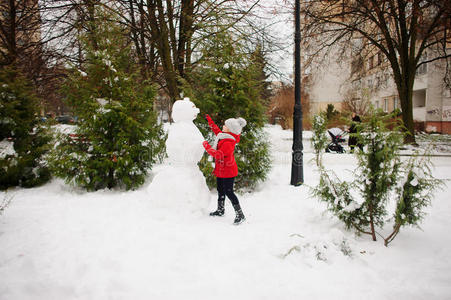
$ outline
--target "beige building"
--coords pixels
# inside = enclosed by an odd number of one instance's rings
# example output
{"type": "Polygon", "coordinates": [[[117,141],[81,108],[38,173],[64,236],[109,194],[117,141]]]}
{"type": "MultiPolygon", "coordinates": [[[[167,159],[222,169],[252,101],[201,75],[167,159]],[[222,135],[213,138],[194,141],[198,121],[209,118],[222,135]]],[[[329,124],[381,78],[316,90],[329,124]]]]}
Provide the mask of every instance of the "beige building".
{"type": "Polygon", "coordinates": [[[16,0],[12,1],[4,0],[0,0],[0,59],[4,64],[8,64],[15,58],[20,59],[19,66],[26,68],[28,63],[37,56],[41,49],[39,42],[41,39],[41,20],[39,10],[39,0],[16,0]],[[10,14],[14,11],[14,15],[10,14]]]}
{"type": "MultiPolygon", "coordinates": [[[[388,113],[401,108],[397,90],[384,57],[378,52],[367,54],[364,61],[358,58],[345,64],[340,64],[328,62],[321,68],[316,68],[315,72],[309,74],[313,79],[309,92],[311,113],[316,114],[327,109],[328,104],[333,104],[336,110],[341,111],[345,109],[346,91],[353,90],[357,94],[361,94],[364,90],[368,101],[374,106],[388,113]]],[[[417,129],[428,132],[435,132],[451,134],[451,89],[445,83],[446,61],[439,60],[422,66],[417,70],[413,92],[413,114],[417,129]]],[[[426,56],[431,58],[434,54],[429,51],[426,56]]],[[[353,101],[363,101],[360,97],[353,101]]]]}
{"type": "MultiPolygon", "coordinates": [[[[392,72],[384,55],[375,48],[355,34],[347,45],[341,45],[342,49],[330,50],[330,57],[336,60],[320,57],[311,68],[311,70],[303,70],[307,75],[312,77],[309,93],[310,97],[312,113],[317,113],[325,109],[328,104],[333,104],[337,110],[346,109],[351,106],[358,106],[362,107],[371,103],[376,107],[388,112],[401,108],[397,90],[392,77],[392,72]],[[350,51],[344,57],[341,50],[350,51]]],[[[450,86],[445,85],[446,61],[438,60],[421,66],[417,71],[413,92],[413,114],[418,129],[433,132],[451,133],[451,109],[450,86]]],[[[339,12],[353,7],[347,5],[349,1],[330,2],[326,0],[309,5],[312,11],[326,18],[331,17],[339,18],[343,15],[339,12]]],[[[322,39],[315,40],[315,35],[311,34],[312,38],[303,46],[304,53],[315,55],[322,44],[322,39]]],[[[449,20],[437,25],[446,27],[447,40],[449,37],[451,24],[449,20]]],[[[438,55],[429,49],[423,59],[430,60],[438,55]]],[[[451,54],[451,46],[448,42],[446,52],[451,54]]],[[[309,19],[304,16],[306,25],[309,19]]],[[[427,10],[422,11],[426,16],[427,10]]],[[[423,32],[417,32],[420,36],[423,32]]],[[[334,25],[330,25],[332,30],[334,25]]],[[[450,77],[447,82],[451,82],[450,77]]],[[[336,47],[334,43],[332,47],[336,47]]]]}
{"type": "MultiPolygon", "coordinates": [[[[438,60],[437,61],[423,65],[417,70],[414,85],[412,102],[414,119],[418,130],[423,130],[427,132],[451,133],[451,89],[445,85],[446,60],[438,60]]],[[[365,63],[365,71],[363,76],[359,79],[358,83],[364,88],[371,91],[369,97],[372,104],[386,112],[391,112],[396,109],[401,109],[397,90],[391,75],[386,73],[383,60],[377,60],[378,54],[369,57],[365,63]]],[[[434,53],[430,50],[423,59],[434,57],[434,53]]],[[[451,48],[447,51],[451,51],[451,48]]]]}
{"type": "Polygon", "coordinates": [[[307,65],[307,67],[303,68],[303,78],[307,77],[309,78],[307,86],[305,87],[309,96],[310,106],[310,110],[311,116],[327,110],[327,105],[332,104],[337,111],[341,111],[343,108],[343,102],[344,98],[342,94],[342,87],[345,81],[349,76],[349,65],[340,63],[335,60],[333,54],[331,56],[320,61],[310,62],[307,64],[303,63],[303,66],[307,65]]]}

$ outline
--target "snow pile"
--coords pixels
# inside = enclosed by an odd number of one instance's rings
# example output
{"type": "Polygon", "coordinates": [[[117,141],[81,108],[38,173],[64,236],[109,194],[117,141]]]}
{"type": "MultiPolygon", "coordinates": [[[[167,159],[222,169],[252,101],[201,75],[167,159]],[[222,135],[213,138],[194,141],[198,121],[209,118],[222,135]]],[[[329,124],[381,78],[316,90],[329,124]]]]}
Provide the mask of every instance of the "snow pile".
{"type": "MultiPolygon", "coordinates": [[[[16,300],[43,299],[242,299],[250,300],[277,299],[451,299],[451,256],[450,249],[451,204],[449,200],[450,186],[439,192],[428,210],[421,230],[414,228],[403,229],[395,241],[387,249],[381,241],[373,242],[366,236],[357,236],[345,230],[342,224],[325,212],[325,205],[310,197],[309,187],[318,184],[318,173],[312,159],[315,155],[307,150],[304,155],[304,185],[299,187],[290,186],[291,160],[275,162],[267,180],[258,187],[257,191],[239,196],[248,221],[239,226],[233,226],[234,213],[230,202],[226,202],[226,216],[221,218],[213,218],[200,213],[183,214],[183,199],[172,200],[171,195],[160,194],[161,199],[174,202],[166,207],[153,199],[147,192],[147,186],[133,192],[103,191],[88,193],[71,187],[58,180],[39,188],[14,190],[0,193],[0,198],[13,196],[12,202],[0,217],[0,299],[16,300]]],[[[292,132],[268,125],[265,130],[271,140],[273,157],[291,157],[292,132]]],[[[323,162],[342,179],[349,178],[357,163],[352,154],[326,154],[323,162]]],[[[433,157],[435,177],[451,180],[451,157],[433,157]]],[[[199,184],[166,177],[160,183],[175,190],[184,191],[190,185],[193,190],[199,184]]],[[[211,211],[216,207],[216,192],[209,193],[211,211]]],[[[169,165],[165,163],[157,168],[155,180],[169,165]]]]}

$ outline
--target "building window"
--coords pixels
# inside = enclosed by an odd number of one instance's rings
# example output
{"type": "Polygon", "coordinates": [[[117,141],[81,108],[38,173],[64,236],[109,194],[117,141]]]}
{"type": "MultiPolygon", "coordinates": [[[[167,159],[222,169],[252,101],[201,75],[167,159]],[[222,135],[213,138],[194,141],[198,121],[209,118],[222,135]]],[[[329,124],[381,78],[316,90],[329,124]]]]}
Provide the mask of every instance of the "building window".
{"type": "Polygon", "coordinates": [[[384,99],[384,110],[383,108],[384,112],[388,112],[388,105],[389,99],[384,99]]]}
{"type": "Polygon", "coordinates": [[[394,99],[394,107],[395,109],[399,109],[400,111],[402,110],[400,100],[398,96],[395,96],[394,99]]]}
{"type": "Polygon", "coordinates": [[[374,56],[370,56],[372,57],[369,57],[369,59],[368,63],[369,69],[372,69],[374,67],[373,60],[374,56]]]}
{"type": "Polygon", "coordinates": [[[416,71],[416,75],[422,75],[427,73],[427,64],[423,64],[419,66],[416,71]]]}
{"type": "Polygon", "coordinates": [[[22,38],[18,38],[17,41],[17,45],[22,47],[25,46],[25,40],[22,38]]]}
{"type": "MultiPolygon", "coordinates": [[[[427,73],[427,64],[421,64],[416,70],[416,75],[422,75],[427,73]]],[[[419,63],[421,63],[427,60],[427,53],[425,52],[421,57],[419,63]]]]}
{"type": "Polygon", "coordinates": [[[359,57],[351,62],[351,75],[356,73],[362,70],[362,66],[364,66],[364,64],[361,58],[359,57]]]}
{"type": "Polygon", "coordinates": [[[383,61],[383,57],[381,52],[378,52],[377,57],[377,64],[380,65],[381,65],[383,61]]]}

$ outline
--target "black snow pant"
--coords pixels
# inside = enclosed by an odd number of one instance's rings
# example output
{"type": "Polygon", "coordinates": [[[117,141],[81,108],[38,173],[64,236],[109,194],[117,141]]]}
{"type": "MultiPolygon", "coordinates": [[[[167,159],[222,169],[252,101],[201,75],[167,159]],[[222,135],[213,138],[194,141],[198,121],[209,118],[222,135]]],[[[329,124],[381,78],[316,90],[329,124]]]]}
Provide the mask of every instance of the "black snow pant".
{"type": "Polygon", "coordinates": [[[221,178],[217,177],[217,181],[218,199],[224,201],[226,196],[231,200],[232,205],[239,205],[239,201],[233,190],[234,182],[235,177],[229,178],[221,178]]]}

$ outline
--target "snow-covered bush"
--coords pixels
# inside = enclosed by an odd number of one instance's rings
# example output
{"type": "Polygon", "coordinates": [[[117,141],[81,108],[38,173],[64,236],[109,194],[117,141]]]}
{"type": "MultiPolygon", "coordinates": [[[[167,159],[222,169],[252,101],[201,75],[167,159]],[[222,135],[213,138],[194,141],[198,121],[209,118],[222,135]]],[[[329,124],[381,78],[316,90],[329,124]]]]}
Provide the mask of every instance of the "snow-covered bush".
{"type": "Polygon", "coordinates": [[[364,151],[357,151],[358,166],[354,173],[355,179],[351,182],[341,181],[337,176],[320,165],[320,183],[314,190],[314,194],[322,201],[326,202],[330,211],[346,224],[347,229],[353,228],[360,233],[372,235],[372,240],[376,241],[376,235],[382,235],[377,232],[377,228],[383,228],[387,221],[389,214],[387,207],[390,201],[396,201],[396,209],[392,215],[395,222],[392,233],[384,239],[386,245],[393,240],[402,226],[411,225],[418,226],[424,215],[423,209],[430,203],[434,190],[440,186],[441,181],[433,178],[431,172],[431,162],[424,153],[418,156],[412,156],[410,160],[406,161],[401,160],[400,149],[403,145],[403,136],[398,128],[389,131],[386,125],[390,116],[383,116],[374,112],[366,121],[361,124],[357,136],[359,142],[365,146],[364,151]]]}
{"type": "Polygon", "coordinates": [[[49,149],[49,145],[50,137],[47,133],[46,129],[39,119],[39,101],[33,90],[31,84],[17,71],[11,68],[4,68],[0,70],[0,190],[6,189],[13,186],[31,187],[47,182],[50,178],[50,172],[45,161],[43,160],[43,156],[49,149]]]}
{"type": "Polygon", "coordinates": [[[67,102],[79,119],[75,136],[62,136],[52,155],[52,167],[56,175],[63,178],[68,182],[81,186],[91,191],[106,188],[119,187],[129,189],[135,188],[143,184],[150,167],[164,155],[164,134],[153,110],[155,91],[149,83],[142,81],[135,63],[130,55],[130,49],[124,36],[123,30],[112,22],[102,21],[102,12],[98,12],[99,18],[94,21],[93,27],[97,30],[82,37],[87,61],[80,67],[74,67],[64,87],[67,102]]]}

